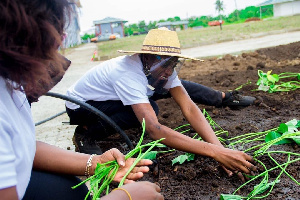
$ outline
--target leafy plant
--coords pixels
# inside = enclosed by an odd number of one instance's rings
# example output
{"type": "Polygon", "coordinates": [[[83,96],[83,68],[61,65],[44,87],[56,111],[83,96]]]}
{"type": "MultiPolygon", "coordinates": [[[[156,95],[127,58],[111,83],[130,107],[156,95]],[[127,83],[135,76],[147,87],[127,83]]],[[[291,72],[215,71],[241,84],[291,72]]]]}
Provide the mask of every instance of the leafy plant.
{"type": "MultiPolygon", "coordinates": [[[[119,168],[119,166],[116,160],[112,161],[111,161],[104,163],[98,163],[94,175],[88,178],[77,185],[72,187],[72,189],[74,189],[90,180],[90,185],[91,187],[85,198],[86,200],[92,192],[93,196],[93,200],[97,200],[104,190],[106,190],[106,194],[108,194],[109,190],[109,186],[110,184],[113,180],[119,168]]],[[[166,146],[160,143],[164,138],[142,145],[142,143],[145,131],[145,120],[143,120],[142,127],[143,127],[143,131],[140,139],[138,143],[135,148],[125,155],[125,160],[134,156],[137,154],[137,156],[134,162],[126,174],[120,182],[118,186],[119,187],[123,185],[125,180],[128,175],[140,160],[149,157],[153,157],[154,154],[149,154],[154,147],[164,147],[166,146]],[[143,153],[141,152],[146,148],[148,149],[143,153]]]]}
{"type": "MultiPolygon", "coordinates": [[[[287,143],[296,142],[299,146],[300,131],[297,130],[300,126],[300,120],[293,119],[289,122],[280,124],[277,128],[271,129],[264,132],[254,133],[250,133],[234,137],[235,138],[228,139],[230,142],[229,146],[233,148],[236,144],[242,145],[253,142],[261,141],[263,143],[250,147],[243,152],[248,152],[254,150],[253,155],[255,160],[263,166],[265,170],[261,173],[255,176],[251,176],[247,175],[250,180],[243,184],[233,192],[234,198],[247,199],[262,199],[267,197],[271,192],[275,184],[279,183],[279,179],[284,172],[292,181],[294,181],[298,186],[300,183],[287,172],[286,169],[289,164],[300,161],[300,154],[291,152],[283,151],[269,151],[269,148],[273,145],[285,144],[287,143]],[[246,197],[235,195],[235,193],[245,186],[259,178],[263,178],[246,197]],[[266,155],[277,165],[269,170],[258,158],[264,155],[266,155]],[[287,156],[287,160],[284,164],[279,164],[276,160],[271,154],[283,154],[287,156]],[[269,172],[270,172],[276,169],[281,169],[281,171],[274,181],[269,181],[269,172]],[[291,156],[296,157],[291,161],[291,156]]],[[[227,197],[226,194],[223,198],[221,194],[221,199],[226,199],[230,199],[230,195],[227,197]]]]}
{"type": "Polygon", "coordinates": [[[257,90],[260,90],[270,92],[268,93],[287,91],[295,90],[299,88],[300,88],[300,82],[298,81],[294,81],[283,82],[282,79],[295,77],[298,79],[296,80],[300,80],[300,73],[296,73],[288,72],[282,73],[278,75],[279,74],[271,74],[272,70],[266,73],[262,72],[264,71],[258,70],[258,74],[259,78],[256,84],[259,86],[257,90]]]}

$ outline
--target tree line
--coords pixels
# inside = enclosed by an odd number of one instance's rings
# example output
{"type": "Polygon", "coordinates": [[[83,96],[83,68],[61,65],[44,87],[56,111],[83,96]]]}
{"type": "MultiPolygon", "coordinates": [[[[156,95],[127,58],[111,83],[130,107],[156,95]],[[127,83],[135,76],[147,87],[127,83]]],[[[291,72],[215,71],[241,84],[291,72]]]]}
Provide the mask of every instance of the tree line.
{"type": "MultiPolygon", "coordinates": [[[[250,18],[265,18],[273,16],[273,5],[268,5],[260,7],[250,6],[243,9],[234,11],[227,16],[221,14],[215,17],[211,16],[207,16],[191,17],[187,19],[183,19],[188,21],[188,27],[192,28],[195,27],[208,27],[208,22],[213,21],[223,20],[224,24],[241,23],[250,18]]],[[[138,23],[134,24],[125,25],[124,31],[126,36],[145,33],[152,29],[157,28],[157,23],[169,21],[172,22],[177,21],[181,21],[181,17],[175,16],[174,18],[162,19],[158,21],[150,21],[147,25],[144,20],[138,23]]],[[[218,2],[216,2],[216,9],[220,14],[222,10],[223,12],[223,5],[217,5],[218,2]]]]}
{"type": "MultiPolygon", "coordinates": [[[[271,17],[273,16],[273,5],[269,5],[260,7],[250,6],[240,10],[236,10],[231,13],[227,15],[223,15],[221,14],[224,9],[222,0],[217,0],[215,4],[216,5],[216,9],[220,15],[214,17],[212,16],[207,16],[191,17],[187,19],[183,19],[188,21],[188,27],[192,28],[197,27],[208,27],[208,22],[212,21],[216,21],[223,20],[225,24],[242,23],[246,20],[250,18],[254,18],[261,19],[271,17]]],[[[146,33],[150,30],[156,28],[158,23],[170,21],[170,22],[179,21],[183,20],[180,17],[176,16],[175,17],[166,19],[162,19],[158,21],[150,21],[148,24],[143,20],[138,23],[129,24],[124,26],[124,32],[126,36],[137,35],[146,33]]],[[[96,36],[86,34],[81,37],[84,41],[88,39],[96,36]]]]}

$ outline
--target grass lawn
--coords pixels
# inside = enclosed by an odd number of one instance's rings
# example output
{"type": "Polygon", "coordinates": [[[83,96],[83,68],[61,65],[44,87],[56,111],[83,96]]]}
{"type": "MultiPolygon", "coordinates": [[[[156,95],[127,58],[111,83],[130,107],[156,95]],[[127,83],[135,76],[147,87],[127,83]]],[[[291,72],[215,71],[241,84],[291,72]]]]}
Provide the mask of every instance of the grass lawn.
{"type": "MultiPolygon", "coordinates": [[[[295,16],[275,18],[268,18],[261,21],[249,22],[245,23],[233,24],[228,25],[224,24],[221,32],[219,25],[216,27],[209,27],[196,30],[190,29],[182,31],[177,32],[181,45],[182,49],[226,41],[235,40],[246,39],[252,37],[261,33],[269,32],[271,34],[275,31],[283,30],[300,29],[300,14],[295,16]]],[[[116,50],[140,50],[142,46],[143,41],[146,35],[138,35],[129,37],[121,38],[111,41],[106,41],[97,43],[99,55],[108,59],[119,56],[121,55],[116,50]]]]}

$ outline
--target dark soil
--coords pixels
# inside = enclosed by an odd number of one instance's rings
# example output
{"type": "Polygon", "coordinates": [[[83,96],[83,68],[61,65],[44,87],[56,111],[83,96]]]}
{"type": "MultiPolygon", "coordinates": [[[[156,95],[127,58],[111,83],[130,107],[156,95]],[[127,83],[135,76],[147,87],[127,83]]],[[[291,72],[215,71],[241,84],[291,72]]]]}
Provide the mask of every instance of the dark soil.
{"type": "MultiPolygon", "coordinates": [[[[283,45],[275,47],[262,49],[248,53],[244,53],[238,56],[226,55],[221,58],[212,58],[206,59],[202,62],[194,61],[186,62],[179,74],[180,78],[196,82],[221,91],[233,90],[241,85],[251,81],[252,83],[245,86],[240,90],[243,95],[249,95],[257,98],[256,104],[242,109],[233,109],[228,107],[218,108],[212,106],[198,105],[201,110],[205,108],[216,123],[229,132],[229,138],[238,135],[247,133],[264,131],[278,127],[280,123],[284,123],[292,119],[296,119],[300,120],[300,89],[291,92],[269,93],[261,91],[251,91],[257,88],[255,84],[258,79],[257,71],[261,70],[265,72],[272,70],[272,73],[278,74],[284,72],[300,72],[300,42],[296,42],[288,45],[283,45]]],[[[158,155],[157,163],[143,179],[155,182],[159,185],[166,200],[178,200],[215,199],[219,199],[221,194],[229,194],[235,191],[242,183],[240,179],[236,176],[228,177],[225,173],[213,159],[201,156],[196,156],[194,161],[187,162],[181,165],[178,164],[172,165],[171,161],[177,156],[183,154],[183,152],[177,151],[170,153],[158,155]]],[[[160,109],[159,119],[160,123],[169,127],[174,128],[187,123],[180,110],[173,100],[170,98],[157,101],[160,109]]],[[[283,174],[280,179],[280,183],[276,184],[271,194],[263,199],[300,199],[300,190],[298,185],[290,179],[287,175],[283,174]]],[[[296,180],[300,181],[300,161],[288,166],[287,170],[296,180]]],[[[125,143],[117,137],[104,142],[106,144],[112,142],[111,145],[118,148],[125,153],[127,151],[125,143]]],[[[136,144],[141,133],[141,128],[127,131],[132,143],[136,144]]],[[[300,152],[300,148],[292,144],[287,144],[274,147],[286,151],[300,152]]],[[[244,196],[253,190],[253,183],[240,190],[238,194],[244,196]]],[[[276,165],[267,157],[260,158],[268,168],[276,165]]],[[[284,163],[287,157],[280,155],[275,156],[279,163],[284,163]]],[[[279,171],[270,172],[269,182],[275,179],[279,171]]],[[[145,143],[150,141],[148,136],[145,136],[145,143]]],[[[195,134],[191,130],[190,133],[184,133],[191,136],[195,134]]],[[[104,143],[100,146],[105,149],[104,143]]]]}

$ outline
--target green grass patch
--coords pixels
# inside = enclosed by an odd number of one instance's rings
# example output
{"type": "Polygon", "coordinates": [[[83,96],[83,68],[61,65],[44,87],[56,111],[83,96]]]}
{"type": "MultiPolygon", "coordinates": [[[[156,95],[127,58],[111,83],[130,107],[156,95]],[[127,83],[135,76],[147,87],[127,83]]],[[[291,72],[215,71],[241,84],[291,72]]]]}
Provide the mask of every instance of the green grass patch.
{"type": "MultiPolygon", "coordinates": [[[[277,31],[286,30],[300,29],[300,14],[295,16],[284,17],[276,18],[267,18],[261,21],[256,21],[244,23],[223,25],[223,30],[221,31],[219,27],[208,27],[196,30],[190,29],[185,30],[177,32],[181,45],[181,49],[206,45],[220,42],[236,40],[245,39],[252,37],[258,36],[263,33],[269,33],[271,34],[277,31]]],[[[139,35],[123,38],[119,38],[115,40],[111,41],[106,41],[97,43],[99,54],[100,56],[107,57],[108,59],[123,55],[117,52],[117,50],[140,50],[142,46],[143,41],[146,35],[139,35]]]]}

